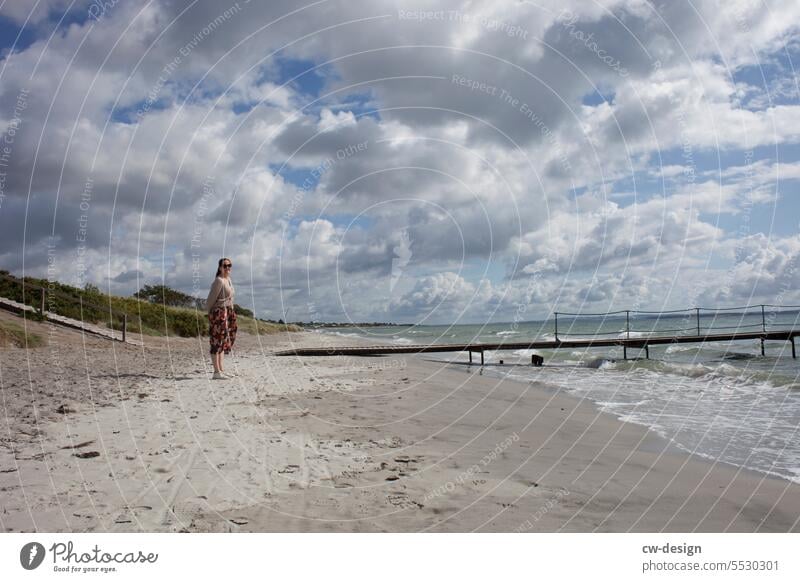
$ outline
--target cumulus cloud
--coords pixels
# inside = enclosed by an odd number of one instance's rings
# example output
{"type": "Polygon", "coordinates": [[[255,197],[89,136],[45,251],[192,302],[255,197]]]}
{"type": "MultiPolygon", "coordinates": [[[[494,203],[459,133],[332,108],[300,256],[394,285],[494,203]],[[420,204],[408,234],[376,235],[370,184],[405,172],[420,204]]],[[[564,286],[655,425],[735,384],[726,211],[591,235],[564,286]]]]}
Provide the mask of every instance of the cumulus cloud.
{"type": "Polygon", "coordinates": [[[796,291],[800,285],[800,236],[784,237],[772,240],[763,234],[759,233],[747,237],[737,245],[735,262],[725,278],[716,285],[710,286],[708,292],[710,298],[719,302],[728,302],[745,298],[777,305],[796,304],[796,291]]]}

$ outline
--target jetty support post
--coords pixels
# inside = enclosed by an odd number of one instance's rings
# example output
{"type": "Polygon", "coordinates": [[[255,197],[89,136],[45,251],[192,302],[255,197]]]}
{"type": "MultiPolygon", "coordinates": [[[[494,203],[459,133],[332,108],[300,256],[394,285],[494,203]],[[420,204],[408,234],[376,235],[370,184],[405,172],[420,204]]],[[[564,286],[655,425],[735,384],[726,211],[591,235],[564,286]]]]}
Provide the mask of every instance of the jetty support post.
{"type": "Polygon", "coordinates": [[[763,337],[762,337],[760,341],[761,345],[761,355],[764,356],[765,356],[765,347],[764,343],[765,341],[763,337]]]}
{"type": "Polygon", "coordinates": [[[697,335],[699,338],[700,334],[700,308],[695,308],[696,312],[696,319],[697,335]]]}
{"type": "Polygon", "coordinates": [[[795,338],[793,335],[790,339],[792,348],[792,355],[793,359],[796,359],[795,340],[794,342],[795,338]]]}
{"type": "Polygon", "coordinates": [[[469,357],[469,364],[472,365],[473,361],[472,349],[468,349],[469,357]]]}
{"type": "Polygon", "coordinates": [[[649,359],[649,345],[647,344],[645,344],[644,349],[645,347],[646,359],[649,359]]]}
{"type": "Polygon", "coordinates": [[[630,339],[630,318],[629,320],[630,315],[630,311],[626,311],[626,335],[627,339],[630,339]]]}
{"type": "Polygon", "coordinates": [[[762,321],[762,330],[765,334],[766,330],[765,317],[765,307],[762,303],[761,307],[762,321]]]}
{"type": "Polygon", "coordinates": [[[623,345],[623,354],[624,360],[627,360],[627,345],[623,345]]]}
{"type": "Polygon", "coordinates": [[[554,323],[555,329],[554,333],[555,341],[558,342],[558,312],[554,312],[554,318],[555,316],[554,323]]]}
{"type": "Polygon", "coordinates": [[[482,350],[480,351],[481,357],[481,366],[484,366],[484,351],[482,350]]]}
{"type": "Polygon", "coordinates": [[[126,342],[127,326],[127,313],[123,313],[122,332],[122,342],[124,343],[126,342]]]}

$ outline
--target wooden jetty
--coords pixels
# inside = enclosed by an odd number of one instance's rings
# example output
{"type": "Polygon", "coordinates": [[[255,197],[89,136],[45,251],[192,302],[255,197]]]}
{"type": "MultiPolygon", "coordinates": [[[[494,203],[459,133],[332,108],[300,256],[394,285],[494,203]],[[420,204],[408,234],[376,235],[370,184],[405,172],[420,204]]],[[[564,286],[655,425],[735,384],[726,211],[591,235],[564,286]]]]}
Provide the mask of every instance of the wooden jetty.
{"type": "Polygon", "coordinates": [[[689,343],[721,342],[739,340],[761,340],[761,354],[765,355],[765,341],[779,341],[790,342],[792,347],[792,357],[796,358],[795,338],[800,335],[800,329],[777,331],[758,331],[723,333],[713,333],[694,335],[668,335],[626,338],[593,338],[569,340],[548,340],[529,342],[477,343],[461,344],[378,345],[372,346],[353,346],[305,348],[292,349],[275,352],[276,356],[371,356],[393,354],[412,354],[442,352],[468,352],[470,364],[474,353],[480,353],[481,365],[484,365],[484,351],[608,347],[623,347],[623,358],[627,359],[627,348],[644,349],[648,359],[650,346],[689,343]]]}

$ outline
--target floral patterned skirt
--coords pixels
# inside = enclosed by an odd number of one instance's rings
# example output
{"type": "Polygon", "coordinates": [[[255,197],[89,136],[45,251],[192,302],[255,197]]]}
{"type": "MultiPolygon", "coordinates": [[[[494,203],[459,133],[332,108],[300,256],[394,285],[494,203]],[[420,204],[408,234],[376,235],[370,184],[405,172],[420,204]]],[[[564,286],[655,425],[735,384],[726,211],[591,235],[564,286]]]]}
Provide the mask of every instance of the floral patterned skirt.
{"type": "Polygon", "coordinates": [[[210,326],[209,332],[210,340],[210,353],[214,354],[222,352],[228,355],[235,341],[237,332],[237,321],[234,309],[227,307],[218,307],[213,310],[209,316],[210,326]]]}

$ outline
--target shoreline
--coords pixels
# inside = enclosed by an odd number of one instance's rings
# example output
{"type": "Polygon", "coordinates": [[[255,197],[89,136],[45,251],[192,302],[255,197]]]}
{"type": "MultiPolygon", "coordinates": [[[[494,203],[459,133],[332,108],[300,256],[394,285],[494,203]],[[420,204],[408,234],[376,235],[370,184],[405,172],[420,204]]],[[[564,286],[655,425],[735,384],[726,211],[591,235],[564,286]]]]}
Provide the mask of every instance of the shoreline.
{"type": "MultiPolygon", "coordinates": [[[[757,479],[764,478],[774,479],[795,485],[800,485],[800,480],[795,480],[777,472],[771,472],[744,465],[740,465],[729,461],[717,459],[711,455],[691,450],[655,431],[647,423],[626,419],[620,414],[604,410],[598,402],[588,397],[581,397],[567,392],[564,388],[542,382],[537,384],[541,390],[554,392],[564,397],[591,404],[599,413],[609,416],[621,423],[634,425],[647,431],[648,435],[640,445],[641,450],[652,452],[657,451],[679,455],[687,455],[705,463],[725,466],[737,472],[744,472],[757,479]],[[662,444],[656,445],[655,440],[662,444]]],[[[523,383],[530,381],[514,377],[509,375],[507,380],[523,383]]]]}
{"type": "Polygon", "coordinates": [[[208,380],[207,339],[145,338],[146,347],[125,346],[61,330],[50,346],[33,350],[9,349],[1,367],[6,428],[0,451],[0,490],[4,491],[0,523],[4,531],[403,531],[800,531],[800,486],[785,480],[714,462],[680,450],[642,425],[626,422],[558,388],[485,375],[417,356],[348,358],[326,357],[305,358],[269,356],[272,350],[329,341],[309,332],[256,337],[243,334],[229,363],[240,374],[229,382],[208,380]],[[77,340],[84,349],[73,361],[65,357],[77,340]],[[14,398],[33,399],[36,411],[14,398]],[[68,413],[53,412],[64,404],[68,413]]]}
{"type": "MultiPolygon", "coordinates": [[[[796,484],[800,484],[800,474],[790,471],[771,470],[756,463],[747,463],[752,457],[752,452],[745,461],[716,457],[714,451],[704,449],[698,445],[693,447],[670,437],[667,428],[656,425],[651,421],[632,415],[630,411],[622,412],[615,407],[620,403],[607,402],[573,391],[574,385],[570,380],[576,371],[585,371],[584,367],[577,364],[557,364],[536,369],[542,372],[547,369],[559,368],[568,378],[567,383],[550,378],[538,379],[534,376],[527,376],[525,372],[532,369],[527,363],[513,361],[514,355],[510,354],[512,361],[501,364],[495,361],[489,361],[484,367],[488,376],[508,378],[507,379],[524,383],[532,381],[540,382],[548,389],[554,390],[561,394],[580,400],[585,399],[601,411],[612,416],[620,421],[643,427],[651,432],[659,438],[669,442],[674,451],[695,456],[711,463],[721,463],[728,466],[787,481],[796,484]],[[522,374],[514,372],[522,369],[522,374]]],[[[452,360],[445,356],[438,359],[428,354],[431,362],[448,363],[456,369],[462,368],[468,372],[469,366],[466,360],[452,360]]],[[[357,343],[372,344],[365,338],[347,333],[348,339],[357,343]]],[[[690,375],[685,378],[679,373],[673,377],[688,382],[695,377],[690,375]]],[[[769,387],[782,390],[782,384],[770,383],[769,387]]],[[[710,435],[703,433],[700,437],[700,442],[705,441],[710,435]]],[[[651,360],[639,358],[642,363],[650,363],[651,360]]],[[[742,370],[742,374],[753,374],[752,371],[742,370]]],[[[629,358],[630,363],[636,362],[638,358],[629,358]]],[[[645,412],[644,417],[651,417],[652,413],[645,412]]],[[[680,363],[669,362],[673,366],[680,366],[680,363]]],[[[606,359],[601,354],[595,359],[606,359]]],[[[334,333],[333,336],[341,336],[341,333],[334,333]]],[[[739,450],[748,451],[744,446],[739,450]]],[[[670,378],[669,373],[665,378],[670,378]]]]}

